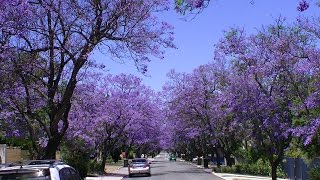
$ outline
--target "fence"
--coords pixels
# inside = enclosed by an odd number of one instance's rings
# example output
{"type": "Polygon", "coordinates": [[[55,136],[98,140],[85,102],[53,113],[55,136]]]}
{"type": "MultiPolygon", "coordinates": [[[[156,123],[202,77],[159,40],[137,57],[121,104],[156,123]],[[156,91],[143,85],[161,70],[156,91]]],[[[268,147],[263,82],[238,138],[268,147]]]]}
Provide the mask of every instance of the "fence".
{"type": "Polygon", "coordinates": [[[299,158],[285,158],[285,162],[283,168],[285,172],[288,176],[290,180],[307,180],[308,178],[308,171],[312,168],[320,165],[320,158],[316,158],[309,162],[305,162],[303,159],[299,158]]]}

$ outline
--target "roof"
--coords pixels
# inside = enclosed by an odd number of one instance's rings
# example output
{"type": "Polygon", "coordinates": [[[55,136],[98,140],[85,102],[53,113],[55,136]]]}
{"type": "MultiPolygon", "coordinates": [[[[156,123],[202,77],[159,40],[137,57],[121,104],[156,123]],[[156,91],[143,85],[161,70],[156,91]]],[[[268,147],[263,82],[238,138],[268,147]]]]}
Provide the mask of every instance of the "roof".
{"type": "Polygon", "coordinates": [[[1,166],[0,167],[0,171],[10,170],[21,169],[39,169],[52,168],[57,166],[58,165],[66,165],[66,164],[60,161],[54,160],[31,160],[29,161],[17,162],[8,164],[4,164],[1,166]]]}

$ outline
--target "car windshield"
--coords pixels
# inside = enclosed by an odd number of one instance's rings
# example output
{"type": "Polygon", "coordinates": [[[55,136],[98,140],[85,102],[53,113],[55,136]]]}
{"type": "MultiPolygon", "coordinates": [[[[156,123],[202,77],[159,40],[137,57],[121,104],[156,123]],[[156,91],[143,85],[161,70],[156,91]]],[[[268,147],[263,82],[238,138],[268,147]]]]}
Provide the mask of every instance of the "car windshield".
{"type": "Polygon", "coordinates": [[[0,173],[0,180],[43,180],[50,179],[50,176],[42,171],[29,171],[27,172],[12,172],[4,173],[0,173]]]}
{"type": "Polygon", "coordinates": [[[145,163],[148,161],[145,159],[135,159],[131,161],[133,162],[132,163],[136,164],[145,163]]]}

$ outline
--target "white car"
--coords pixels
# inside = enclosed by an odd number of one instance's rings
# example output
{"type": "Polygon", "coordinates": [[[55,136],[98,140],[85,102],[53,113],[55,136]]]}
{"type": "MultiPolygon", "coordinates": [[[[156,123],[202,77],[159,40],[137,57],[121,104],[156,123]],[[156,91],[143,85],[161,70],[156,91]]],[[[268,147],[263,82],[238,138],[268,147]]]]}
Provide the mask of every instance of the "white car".
{"type": "Polygon", "coordinates": [[[129,173],[129,177],[132,177],[133,175],[140,174],[147,174],[145,175],[151,176],[151,170],[149,162],[148,163],[147,159],[143,158],[135,158],[137,159],[133,159],[129,165],[128,168],[129,173]]]}
{"type": "Polygon", "coordinates": [[[3,180],[35,180],[33,179],[40,180],[71,180],[69,179],[76,180],[81,180],[80,176],[79,175],[75,169],[68,165],[62,162],[54,160],[35,160],[27,162],[20,164],[10,164],[5,167],[1,168],[0,169],[0,179],[3,180]]]}

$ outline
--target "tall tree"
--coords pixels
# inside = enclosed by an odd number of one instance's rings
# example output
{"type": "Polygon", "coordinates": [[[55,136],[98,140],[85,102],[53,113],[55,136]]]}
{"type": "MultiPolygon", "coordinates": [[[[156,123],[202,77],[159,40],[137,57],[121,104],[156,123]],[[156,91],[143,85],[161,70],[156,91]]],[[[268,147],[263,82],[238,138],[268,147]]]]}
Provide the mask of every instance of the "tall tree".
{"type": "MultiPolygon", "coordinates": [[[[176,9],[178,13],[184,14],[191,13],[200,13],[206,8],[207,8],[210,3],[214,3],[213,0],[174,0],[175,4],[175,9],[176,9]]],[[[300,0],[298,4],[297,5],[297,10],[302,12],[308,9],[310,5],[306,0],[300,0]]],[[[255,0],[251,0],[247,2],[254,3],[255,0]]]]}
{"type": "Polygon", "coordinates": [[[154,147],[159,147],[159,138],[161,138],[159,125],[162,116],[159,107],[160,101],[152,90],[142,84],[140,79],[132,75],[121,74],[116,76],[108,75],[107,77],[95,76],[94,77],[99,77],[101,83],[97,84],[97,78],[95,78],[89,82],[79,84],[76,90],[72,108],[70,114],[70,127],[68,131],[68,137],[71,141],[76,138],[80,138],[86,144],[99,150],[102,154],[101,170],[103,171],[106,159],[114,151],[120,150],[128,152],[129,148],[134,148],[138,152],[143,152],[143,148],[152,148],[151,142],[154,147]]]}
{"type": "MultiPolygon", "coordinates": [[[[48,139],[42,158],[54,158],[57,149],[69,126],[68,116],[71,106],[71,99],[81,72],[89,63],[88,57],[98,46],[115,58],[133,60],[140,72],[146,72],[147,68],[146,64],[150,59],[150,55],[163,58],[163,48],[173,48],[172,28],[168,23],[157,20],[156,13],[167,10],[167,1],[157,0],[128,0],[104,1],[100,0],[80,1],[47,0],[17,1],[12,2],[8,0],[0,4],[1,23],[9,24],[15,21],[19,26],[9,26],[10,30],[2,40],[1,49],[6,48],[16,52],[10,53],[13,58],[1,58],[5,63],[14,65],[20,58],[20,52],[31,54],[31,59],[37,59],[39,67],[45,74],[29,74],[29,69],[22,66],[19,70],[19,90],[19,96],[11,96],[6,103],[18,114],[22,115],[30,130],[29,135],[36,134],[32,128],[34,123],[38,123],[42,132],[42,136],[48,139]],[[38,116],[33,105],[38,104],[32,101],[32,96],[36,96],[41,102],[41,116],[38,116]],[[37,81],[37,87],[27,81],[30,76],[37,81]],[[7,9],[12,10],[17,16],[9,17],[7,9]],[[23,17],[20,22],[11,19],[19,17],[23,17]]],[[[1,55],[6,57],[7,51],[2,51],[1,55]]],[[[16,71],[16,67],[12,66],[12,71],[16,71]]],[[[4,94],[6,98],[10,94],[4,94]]]]}
{"type": "MultiPolygon", "coordinates": [[[[235,122],[242,125],[249,132],[249,136],[255,146],[261,154],[268,158],[272,169],[272,179],[277,179],[276,170],[283,158],[285,149],[289,147],[292,137],[292,132],[296,131],[296,120],[304,116],[307,122],[313,122],[306,103],[310,92],[309,88],[314,86],[310,81],[315,74],[309,71],[303,71],[303,66],[309,64],[304,61],[317,62],[313,57],[318,57],[319,52],[316,45],[317,41],[313,34],[307,32],[303,27],[295,25],[286,27],[281,19],[276,24],[264,28],[257,34],[248,36],[241,30],[237,29],[233,29],[226,34],[226,36],[217,46],[216,52],[217,58],[228,59],[231,66],[229,80],[232,85],[226,95],[233,98],[230,99],[230,106],[233,110],[235,122]],[[308,117],[303,115],[308,113],[308,117]]],[[[310,70],[316,68],[315,64],[311,63],[310,70]]]]}
{"type": "Polygon", "coordinates": [[[171,111],[168,117],[171,120],[181,122],[176,125],[178,134],[185,133],[185,136],[189,136],[189,138],[194,139],[199,143],[200,149],[198,156],[205,155],[211,153],[208,149],[215,150],[218,159],[220,159],[218,151],[222,151],[230,165],[232,151],[236,148],[237,142],[237,138],[229,138],[235,136],[235,129],[230,128],[230,118],[228,117],[230,113],[228,108],[226,108],[226,103],[223,92],[225,88],[225,83],[223,80],[223,74],[221,68],[218,64],[211,64],[203,65],[194,70],[191,74],[175,73],[174,72],[170,74],[171,81],[167,85],[165,89],[168,95],[169,112],[171,111]]]}

